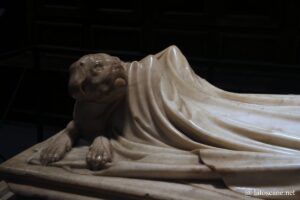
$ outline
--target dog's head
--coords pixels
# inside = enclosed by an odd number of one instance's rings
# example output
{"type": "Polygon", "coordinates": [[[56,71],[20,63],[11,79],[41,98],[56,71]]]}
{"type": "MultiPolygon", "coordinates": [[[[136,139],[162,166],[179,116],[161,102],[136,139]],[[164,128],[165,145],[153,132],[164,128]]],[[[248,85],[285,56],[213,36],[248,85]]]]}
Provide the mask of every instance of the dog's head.
{"type": "Polygon", "coordinates": [[[82,57],[77,61],[71,65],[70,70],[69,90],[72,97],[76,99],[80,99],[99,100],[107,98],[113,94],[117,90],[124,89],[127,85],[127,79],[125,67],[123,62],[119,58],[115,57],[105,54],[100,53],[98,54],[92,54],[86,55],[82,57]]]}

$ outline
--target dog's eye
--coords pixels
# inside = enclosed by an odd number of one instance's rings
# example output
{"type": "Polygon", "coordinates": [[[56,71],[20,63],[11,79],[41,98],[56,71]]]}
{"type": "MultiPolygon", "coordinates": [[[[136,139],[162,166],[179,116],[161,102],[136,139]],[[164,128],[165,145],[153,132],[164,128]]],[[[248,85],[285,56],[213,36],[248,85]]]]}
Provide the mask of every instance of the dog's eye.
{"type": "Polygon", "coordinates": [[[103,67],[103,64],[99,62],[94,65],[94,70],[97,71],[101,71],[103,67]]]}

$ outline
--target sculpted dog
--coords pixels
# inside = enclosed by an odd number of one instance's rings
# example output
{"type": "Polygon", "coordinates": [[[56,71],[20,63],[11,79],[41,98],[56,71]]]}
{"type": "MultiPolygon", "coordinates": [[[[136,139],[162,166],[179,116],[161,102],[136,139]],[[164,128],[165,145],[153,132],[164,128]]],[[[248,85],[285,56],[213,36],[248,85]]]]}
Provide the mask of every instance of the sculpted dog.
{"type": "Polygon", "coordinates": [[[71,65],[70,70],[69,90],[72,97],[76,99],[73,115],[73,120],[51,141],[47,145],[42,151],[40,159],[42,164],[46,165],[52,162],[56,162],[63,158],[66,153],[71,149],[76,139],[80,137],[93,141],[86,156],[86,161],[88,165],[93,171],[101,168],[112,159],[112,154],[109,141],[105,136],[106,125],[109,124],[109,120],[118,106],[124,99],[126,92],[127,83],[126,66],[119,58],[104,54],[90,54],[83,57],[71,65]]]}

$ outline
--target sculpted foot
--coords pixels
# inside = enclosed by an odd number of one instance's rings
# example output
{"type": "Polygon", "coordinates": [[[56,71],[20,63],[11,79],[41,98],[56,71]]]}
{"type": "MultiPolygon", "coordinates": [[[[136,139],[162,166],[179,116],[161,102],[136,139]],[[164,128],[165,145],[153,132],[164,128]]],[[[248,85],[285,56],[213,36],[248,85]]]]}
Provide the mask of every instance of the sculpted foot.
{"type": "Polygon", "coordinates": [[[105,164],[112,161],[112,154],[110,144],[108,139],[104,137],[101,136],[96,138],[95,139],[90,147],[86,157],[86,161],[88,165],[91,170],[96,170],[103,169],[105,166],[105,164]]]}
{"type": "Polygon", "coordinates": [[[68,134],[63,133],[53,140],[49,142],[47,147],[43,149],[40,156],[40,160],[43,165],[47,165],[47,164],[61,160],[67,152],[71,149],[72,145],[72,143],[71,139],[68,135],[68,134]]]}

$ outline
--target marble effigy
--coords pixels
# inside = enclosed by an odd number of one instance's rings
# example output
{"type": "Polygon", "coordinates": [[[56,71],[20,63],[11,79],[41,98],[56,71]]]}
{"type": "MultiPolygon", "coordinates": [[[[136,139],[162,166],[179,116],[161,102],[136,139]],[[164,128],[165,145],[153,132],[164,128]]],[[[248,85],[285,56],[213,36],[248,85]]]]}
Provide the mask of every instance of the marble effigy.
{"type": "Polygon", "coordinates": [[[228,92],[215,87],[194,73],[181,51],[174,45],[157,54],[150,55],[139,61],[127,63],[106,54],[92,54],[82,57],[71,66],[69,86],[71,95],[76,99],[72,121],[64,129],[48,140],[26,151],[3,164],[0,168],[4,179],[14,192],[27,196],[36,196],[55,199],[164,199],[198,199],[300,199],[300,96],[291,95],[241,94],[228,92]],[[34,183],[29,182],[28,177],[33,177],[34,183]]]}

